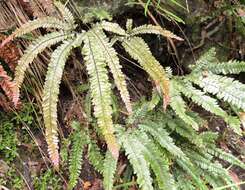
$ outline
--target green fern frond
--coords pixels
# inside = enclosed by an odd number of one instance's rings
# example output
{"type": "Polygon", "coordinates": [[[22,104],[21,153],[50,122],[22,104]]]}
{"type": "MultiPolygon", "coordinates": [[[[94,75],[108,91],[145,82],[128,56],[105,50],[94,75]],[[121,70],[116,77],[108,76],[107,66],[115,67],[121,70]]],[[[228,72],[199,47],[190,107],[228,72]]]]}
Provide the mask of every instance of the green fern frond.
{"type": "Polygon", "coordinates": [[[245,110],[245,92],[244,94],[245,89],[245,85],[231,78],[223,76],[216,75],[211,73],[206,73],[208,74],[204,76],[200,74],[195,74],[190,76],[189,79],[194,83],[198,85],[203,88],[206,92],[216,95],[219,99],[222,99],[227,102],[242,109],[243,110],[245,110]]]}
{"type": "Polygon", "coordinates": [[[126,35],[126,31],[122,28],[118,25],[120,24],[104,21],[103,20],[100,24],[101,27],[106,31],[114,33],[119,35],[124,36],[126,35]]]}
{"type": "Polygon", "coordinates": [[[61,32],[54,32],[43,36],[41,36],[37,39],[30,45],[28,47],[25,51],[24,55],[21,57],[15,70],[15,76],[14,81],[17,87],[16,90],[16,92],[14,92],[15,95],[19,97],[19,89],[21,86],[23,82],[25,73],[29,66],[37,56],[40,53],[46,48],[50,46],[66,39],[73,36],[72,34],[68,34],[61,32]]]}
{"type": "Polygon", "coordinates": [[[112,74],[115,81],[116,86],[120,93],[122,99],[126,106],[127,110],[130,113],[128,114],[132,114],[132,107],[131,105],[129,93],[127,87],[125,76],[121,71],[122,67],[119,62],[119,59],[116,52],[111,43],[109,43],[109,39],[106,36],[103,31],[99,31],[93,36],[96,38],[97,38],[98,45],[104,53],[103,53],[105,58],[104,58],[112,74]]]}
{"type": "Polygon", "coordinates": [[[65,5],[58,1],[54,1],[54,4],[57,8],[63,17],[65,21],[69,23],[71,27],[74,26],[75,26],[75,20],[71,12],[70,11],[65,5]]]}
{"type": "Polygon", "coordinates": [[[227,171],[220,165],[222,164],[217,163],[213,163],[211,162],[212,156],[211,157],[208,155],[202,155],[198,152],[195,150],[187,150],[189,151],[185,151],[185,152],[192,161],[198,166],[204,170],[206,170],[210,172],[214,175],[222,175],[227,174],[227,171]]]}
{"type": "Polygon", "coordinates": [[[191,180],[190,181],[188,174],[187,176],[185,171],[184,173],[184,171],[179,169],[175,169],[174,172],[177,183],[176,182],[177,188],[179,190],[196,190],[196,188],[193,184],[191,180]],[[187,182],[188,180],[188,184],[187,182]]]}
{"type": "MultiPolygon", "coordinates": [[[[82,159],[84,146],[88,144],[89,141],[88,140],[87,134],[84,133],[84,132],[77,130],[76,130],[73,135],[72,138],[72,147],[69,164],[69,180],[68,189],[73,189],[77,183],[78,178],[81,171],[82,163],[82,159]]],[[[73,123],[73,125],[78,125],[79,127],[79,123],[75,122],[77,123],[73,123]]]]}
{"type": "Polygon", "coordinates": [[[152,181],[152,179],[150,175],[149,164],[145,159],[143,155],[143,154],[145,147],[132,135],[126,132],[124,135],[122,135],[120,140],[128,158],[134,170],[134,172],[137,176],[137,182],[142,190],[153,190],[152,181]]]}
{"type": "Polygon", "coordinates": [[[174,131],[182,137],[183,137],[189,141],[190,142],[196,145],[201,148],[203,148],[205,145],[202,138],[199,138],[197,131],[193,129],[194,128],[189,125],[186,125],[183,121],[182,119],[176,119],[175,117],[174,121],[168,121],[167,123],[167,127],[172,131],[174,131]]]}
{"type": "Polygon", "coordinates": [[[211,154],[218,158],[226,161],[230,163],[231,164],[238,166],[244,169],[245,169],[245,164],[237,158],[231,154],[227,153],[221,149],[214,147],[207,147],[206,151],[211,154]]]}
{"type": "Polygon", "coordinates": [[[164,29],[160,26],[158,26],[149,24],[147,25],[143,25],[132,29],[129,33],[129,35],[133,36],[141,34],[155,34],[164,36],[164,37],[176,39],[181,41],[184,40],[171,32],[171,31],[164,29]]]}
{"type": "Polygon", "coordinates": [[[204,67],[210,63],[217,64],[218,62],[217,58],[216,57],[216,53],[215,48],[211,48],[206,52],[197,60],[195,65],[192,65],[190,66],[194,73],[195,72],[200,72],[202,69],[204,67]]]}
{"type": "Polygon", "coordinates": [[[65,31],[70,30],[70,26],[66,25],[68,24],[56,18],[52,17],[42,17],[44,18],[39,18],[35,20],[31,21],[28,22],[24,24],[19,28],[14,31],[8,38],[12,38],[11,39],[22,36],[25,34],[29,33],[36,29],[41,28],[52,28],[59,29],[65,31]]]}
{"type": "Polygon", "coordinates": [[[97,171],[101,174],[102,174],[104,169],[102,168],[104,168],[103,163],[104,165],[104,157],[100,152],[100,150],[96,143],[92,140],[91,139],[88,147],[88,158],[90,162],[97,171]]]}
{"type": "Polygon", "coordinates": [[[196,130],[198,130],[198,125],[194,120],[193,118],[188,115],[187,115],[186,111],[187,113],[186,107],[187,107],[185,102],[181,96],[180,92],[177,90],[177,86],[175,81],[172,80],[170,84],[171,100],[170,105],[177,115],[187,124],[191,126],[196,130]]]}
{"type": "Polygon", "coordinates": [[[147,124],[145,125],[143,124],[139,125],[139,129],[148,133],[154,137],[154,138],[161,146],[162,147],[169,151],[170,153],[179,158],[186,158],[185,154],[183,153],[181,149],[174,144],[173,139],[169,136],[168,132],[159,125],[153,122],[147,122],[147,124]]]}
{"type": "Polygon", "coordinates": [[[169,167],[170,164],[168,160],[165,156],[157,147],[153,142],[145,133],[141,132],[139,133],[134,134],[135,138],[137,138],[139,142],[145,146],[143,153],[145,157],[145,159],[149,162],[152,169],[156,178],[158,185],[159,189],[163,190],[168,189],[168,190],[172,190],[176,189],[175,184],[173,177],[170,172],[169,167]]]}
{"type": "Polygon", "coordinates": [[[122,43],[123,46],[132,58],[138,61],[146,72],[148,73],[155,83],[157,88],[164,94],[164,108],[166,108],[169,103],[170,99],[169,90],[169,80],[167,77],[164,69],[152,54],[148,46],[142,38],[138,37],[132,37],[128,39],[125,39],[122,43]]]}
{"type": "Polygon", "coordinates": [[[203,69],[207,70],[215,74],[225,74],[223,75],[230,74],[238,74],[242,72],[245,72],[245,61],[244,61],[231,60],[227,62],[223,62],[221,63],[215,64],[211,62],[203,66],[203,69]]]}
{"type": "Polygon", "coordinates": [[[114,129],[112,119],[111,85],[110,85],[107,73],[106,66],[106,62],[103,49],[99,48],[101,47],[97,45],[97,39],[95,36],[96,30],[92,30],[87,32],[84,40],[84,46],[81,53],[83,53],[87,71],[89,75],[90,86],[91,92],[92,102],[94,106],[94,114],[97,119],[98,126],[100,127],[106,141],[109,149],[114,157],[117,158],[119,154],[119,149],[114,133],[114,129]]]}
{"type": "Polygon", "coordinates": [[[83,34],[79,34],[74,40],[67,40],[52,53],[51,59],[45,81],[43,95],[43,101],[42,103],[44,122],[46,130],[46,138],[50,157],[55,167],[58,167],[59,161],[58,147],[57,126],[57,105],[59,90],[59,86],[63,72],[64,67],[67,59],[72,49],[82,44],[82,38],[83,34]]]}
{"type": "Polygon", "coordinates": [[[217,100],[207,95],[202,91],[198,89],[195,88],[190,82],[186,81],[187,82],[183,82],[180,80],[178,81],[176,81],[175,86],[178,90],[180,92],[184,95],[192,100],[193,102],[202,107],[206,110],[224,119],[228,124],[236,133],[241,134],[241,132],[239,118],[233,117],[228,115],[218,104],[217,100]]]}
{"type": "Polygon", "coordinates": [[[107,151],[104,162],[103,173],[103,185],[105,190],[112,190],[113,188],[114,177],[117,167],[117,160],[112,156],[111,152],[107,151]]]}
{"type": "Polygon", "coordinates": [[[177,159],[176,161],[179,166],[186,172],[187,172],[188,175],[190,175],[196,187],[197,188],[201,190],[208,190],[208,188],[203,180],[202,180],[200,175],[198,171],[197,172],[195,168],[191,163],[187,163],[187,162],[183,160],[177,159]]]}
{"type": "Polygon", "coordinates": [[[149,111],[153,110],[158,104],[160,101],[160,97],[156,91],[157,90],[153,90],[152,97],[150,101],[147,101],[145,102],[134,110],[132,115],[129,116],[127,120],[127,124],[132,124],[137,121],[142,119],[145,118],[145,117],[149,111]]]}
{"type": "Polygon", "coordinates": [[[177,82],[176,86],[181,93],[192,100],[192,101],[198,105],[202,106],[204,109],[219,116],[223,118],[227,117],[228,115],[218,104],[217,100],[209,96],[205,95],[205,93],[193,87],[191,83],[186,82],[184,83],[180,81],[175,81],[177,82]]]}

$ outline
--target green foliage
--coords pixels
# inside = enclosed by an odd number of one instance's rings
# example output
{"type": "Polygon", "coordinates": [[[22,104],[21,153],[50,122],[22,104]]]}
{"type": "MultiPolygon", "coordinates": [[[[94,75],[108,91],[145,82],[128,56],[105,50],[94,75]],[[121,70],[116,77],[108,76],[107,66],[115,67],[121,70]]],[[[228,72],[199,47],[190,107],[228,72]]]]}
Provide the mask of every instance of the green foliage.
{"type": "Polygon", "coordinates": [[[158,61],[152,55],[149,48],[142,38],[134,36],[138,34],[148,33],[159,34],[169,38],[181,39],[169,31],[157,26],[149,25],[145,25],[126,31],[117,24],[104,21],[95,25],[87,31],[75,32],[76,25],[74,19],[70,11],[62,4],[56,2],[55,4],[63,18],[59,19],[50,17],[42,18],[28,22],[18,29],[6,40],[1,44],[3,45],[14,37],[20,36],[30,32],[33,30],[41,27],[46,28],[55,28],[59,31],[50,33],[40,37],[29,46],[23,56],[20,60],[16,70],[14,82],[16,83],[13,98],[16,105],[19,98],[20,87],[23,82],[25,73],[28,69],[32,61],[46,48],[62,41],[62,44],[57,46],[51,56],[45,81],[42,104],[46,139],[48,146],[49,155],[54,166],[58,168],[59,163],[58,142],[57,109],[57,105],[59,90],[65,64],[72,50],[77,47],[81,47],[84,58],[87,71],[89,76],[90,88],[90,95],[94,109],[94,115],[97,120],[97,123],[107,144],[108,148],[116,160],[119,155],[119,147],[114,132],[112,117],[112,92],[109,80],[107,66],[112,74],[117,88],[126,106],[127,110],[131,115],[132,111],[129,94],[126,84],[125,76],[122,72],[118,56],[109,39],[103,31],[104,30],[114,33],[115,37],[121,41],[123,45],[133,58],[136,58],[143,66],[146,71],[153,79],[161,94],[164,94],[165,108],[169,101],[169,82],[164,70],[158,61]],[[129,46],[135,46],[132,52],[129,46]],[[145,53],[142,53],[142,47],[145,53]]]}
{"type": "Polygon", "coordinates": [[[72,125],[73,128],[75,128],[74,135],[73,133],[72,140],[72,149],[70,157],[69,170],[70,177],[69,178],[69,189],[73,189],[74,188],[76,184],[81,171],[83,154],[84,146],[88,144],[88,140],[89,141],[86,133],[82,131],[81,132],[81,128],[77,122],[73,122],[72,125]]]}
{"type": "Polygon", "coordinates": [[[104,162],[103,169],[103,185],[105,190],[109,190],[113,189],[114,176],[116,171],[117,161],[111,154],[109,151],[107,151],[104,162]]]}
{"type": "Polygon", "coordinates": [[[207,53],[200,57],[195,66],[191,66],[192,72],[184,77],[176,76],[171,80],[170,85],[172,95],[171,96],[172,100],[170,105],[179,117],[188,124],[192,126],[196,129],[196,125],[193,125],[193,120],[187,113],[185,102],[181,95],[186,97],[196,104],[202,107],[206,110],[224,119],[224,120],[236,133],[241,134],[241,127],[240,129],[241,122],[237,116],[230,115],[219,105],[217,99],[222,100],[242,110],[245,110],[245,94],[244,96],[245,85],[238,81],[226,76],[218,74],[237,74],[244,71],[245,66],[244,62],[235,61],[231,61],[220,63],[215,57],[215,49],[211,48],[207,53]],[[215,98],[209,94],[215,95],[215,98]]]}
{"type": "Polygon", "coordinates": [[[43,190],[50,189],[57,190],[62,189],[62,186],[60,177],[57,177],[59,176],[55,174],[55,172],[50,169],[47,170],[40,174],[40,176],[35,177],[34,182],[34,188],[36,189],[43,190]]]}

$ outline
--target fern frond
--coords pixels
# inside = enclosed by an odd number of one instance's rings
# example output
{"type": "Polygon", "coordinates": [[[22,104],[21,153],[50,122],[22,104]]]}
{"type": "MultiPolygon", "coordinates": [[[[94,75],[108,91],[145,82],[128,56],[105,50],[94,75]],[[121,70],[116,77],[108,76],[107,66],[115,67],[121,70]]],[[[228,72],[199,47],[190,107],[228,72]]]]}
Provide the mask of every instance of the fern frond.
{"type": "Polygon", "coordinates": [[[202,69],[204,67],[210,63],[216,64],[217,62],[218,64],[218,59],[216,57],[216,53],[215,48],[210,48],[210,49],[201,56],[200,56],[195,65],[193,65],[189,66],[193,69],[193,72],[200,72],[202,69]]]}
{"type": "MultiPolygon", "coordinates": [[[[132,105],[131,105],[129,93],[127,87],[125,76],[121,71],[122,67],[119,62],[119,59],[116,52],[111,43],[109,43],[109,39],[106,36],[102,30],[100,31],[95,33],[94,37],[97,38],[98,45],[100,45],[100,47],[104,52],[104,54],[106,62],[107,63],[115,81],[116,86],[120,93],[122,99],[126,106],[126,108],[130,115],[131,113],[132,115],[132,105]]],[[[95,32],[96,27],[93,31],[95,32]]]]}
{"type": "Polygon", "coordinates": [[[50,46],[66,39],[69,37],[72,37],[72,34],[68,34],[61,32],[52,32],[54,33],[47,34],[38,38],[30,45],[28,47],[25,51],[24,55],[21,57],[15,70],[15,75],[14,82],[16,83],[16,87],[14,93],[14,97],[15,97],[13,101],[14,101],[16,105],[17,100],[18,102],[19,96],[19,90],[23,82],[26,70],[30,67],[29,66],[37,56],[40,53],[46,48],[50,46]]]}
{"type": "Polygon", "coordinates": [[[126,132],[123,136],[122,134],[120,141],[121,140],[123,148],[124,148],[127,156],[134,170],[134,172],[137,176],[137,182],[142,190],[153,190],[152,181],[152,179],[150,175],[149,164],[145,159],[143,155],[145,147],[132,135],[131,135],[126,132]]]}
{"type": "Polygon", "coordinates": [[[164,36],[164,37],[176,39],[182,41],[184,40],[171,32],[171,31],[164,29],[160,26],[158,26],[149,24],[147,25],[143,25],[132,29],[129,33],[129,35],[133,36],[141,34],[155,34],[164,36]]]}
{"type": "Polygon", "coordinates": [[[195,150],[187,150],[189,151],[185,151],[185,152],[192,161],[198,166],[204,170],[206,170],[210,172],[214,175],[222,175],[227,174],[227,171],[223,168],[221,164],[217,163],[212,163],[211,161],[212,155],[211,157],[208,155],[202,155],[198,152],[195,150]],[[208,158],[209,157],[211,158],[208,158]]]}
{"type": "Polygon", "coordinates": [[[57,126],[57,105],[59,90],[59,84],[61,83],[61,79],[66,61],[72,49],[82,44],[82,38],[83,34],[79,34],[74,40],[67,40],[52,53],[50,64],[49,64],[44,86],[42,107],[43,111],[44,122],[46,129],[46,138],[50,157],[55,167],[58,167],[59,161],[58,147],[57,126]]]}
{"type": "Polygon", "coordinates": [[[175,184],[175,182],[172,175],[171,174],[169,168],[170,163],[169,162],[165,155],[161,152],[153,142],[144,132],[142,132],[134,134],[135,138],[137,138],[139,142],[143,144],[145,147],[143,153],[145,157],[145,159],[149,162],[152,169],[156,177],[157,182],[159,187],[159,189],[163,190],[167,189],[172,190],[176,189],[175,184]]]}
{"type": "Polygon", "coordinates": [[[154,138],[161,146],[162,147],[169,151],[170,153],[179,158],[183,158],[187,157],[185,155],[180,148],[175,145],[172,138],[169,135],[167,131],[160,126],[155,123],[151,122],[147,122],[147,124],[145,125],[143,124],[139,125],[139,129],[148,133],[154,137],[154,138]]]}
{"type": "Polygon", "coordinates": [[[53,28],[63,30],[65,31],[70,30],[70,26],[68,26],[68,24],[56,18],[52,17],[42,17],[44,18],[39,18],[35,20],[27,22],[20,27],[15,30],[11,35],[2,42],[0,47],[2,47],[7,43],[13,39],[17,37],[19,37],[23,35],[31,32],[36,29],[41,28],[53,28]]]}
{"type": "MultiPolygon", "coordinates": [[[[82,159],[84,146],[88,144],[89,141],[88,140],[87,134],[84,133],[84,132],[77,130],[79,131],[75,131],[72,137],[72,147],[69,164],[69,180],[68,189],[73,189],[77,183],[78,178],[81,171],[82,163],[82,159]]],[[[73,125],[79,125],[79,123],[73,123],[73,125]]]]}
{"type": "Polygon", "coordinates": [[[170,84],[171,100],[170,105],[177,115],[187,124],[191,126],[196,130],[198,130],[198,125],[194,120],[193,118],[188,115],[187,115],[186,111],[187,113],[186,107],[187,107],[185,102],[181,96],[180,92],[177,89],[176,82],[172,80],[170,84]]]}
{"type": "Polygon", "coordinates": [[[237,158],[231,154],[227,153],[221,149],[214,147],[207,147],[206,151],[216,157],[225,161],[229,162],[229,163],[240,167],[244,169],[245,169],[245,163],[244,163],[237,158]]]}
{"type": "Polygon", "coordinates": [[[200,189],[201,190],[208,190],[208,188],[205,183],[201,178],[199,173],[191,163],[187,163],[187,162],[183,160],[177,159],[176,161],[179,166],[184,170],[185,170],[185,172],[192,177],[193,181],[196,186],[196,188],[200,189]]]}
{"type": "MultiPolygon", "coordinates": [[[[13,92],[13,91],[15,87],[15,83],[11,81],[13,80],[10,78],[12,77],[8,76],[7,72],[6,72],[1,64],[0,65],[0,86],[3,90],[6,96],[11,100],[13,100],[14,97],[13,92]]],[[[16,103],[15,105],[17,105],[16,103]]]]}
{"type": "Polygon", "coordinates": [[[126,35],[126,31],[122,28],[118,25],[120,24],[104,21],[103,20],[100,24],[101,27],[106,31],[114,33],[119,35],[124,36],[126,35]]]}
{"type": "Polygon", "coordinates": [[[231,60],[227,62],[223,62],[221,63],[215,64],[211,62],[203,66],[203,69],[207,70],[215,74],[225,74],[223,75],[230,74],[238,74],[242,72],[245,72],[245,61],[244,61],[231,60]]]}
{"type": "Polygon", "coordinates": [[[128,39],[127,39],[122,42],[122,44],[125,49],[133,59],[137,60],[142,66],[144,70],[148,73],[155,83],[158,88],[164,95],[164,108],[166,109],[167,105],[168,105],[170,100],[169,89],[169,80],[167,77],[164,69],[160,64],[154,57],[151,52],[148,46],[142,38],[138,37],[132,37],[128,39]]]}
{"type": "Polygon", "coordinates": [[[54,4],[57,8],[63,17],[65,21],[69,23],[71,26],[75,26],[75,20],[71,12],[70,11],[65,5],[58,1],[54,1],[54,4]]]}
{"type": "Polygon", "coordinates": [[[100,150],[96,143],[92,140],[91,139],[88,147],[88,158],[90,162],[97,171],[101,174],[103,173],[103,171],[104,165],[103,167],[104,161],[104,157],[100,152],[100,150]]]}
{"type": "Polygon", "coordinates": [[[103,50],[96,44],[98,43],[94,33],[95,31],[87,31],[84,41],[84,46],[82,50],[83,55],[85,55],[84,59],[85,61],[87,71],[89,75],[90,86],[92,99],[92,102],[94,106],[94,114],[97,119],[98,126],[100,127],[105,139],[109,149],[114,157],[117,158],[119,154],[119,149],[114,133],[114,129],[112,119],[111,85],[110,85],[107,73],[106,66],[106,62],[103,50]]]}
{"type": "Polygon", "coordinates": [[[156,91],[157,90],[153,90],[152,97],[150,101],[147,101],[142,104],[144,105],[141,105],[134,110],[132,115],[129,116],[127,120],[128,125],[129,124],[132,124],[138,120],[140,120],[144,118],[145,118],[145,117],[149,111],[153,110],[158,104],[160,101],[160,97],[156,91]]]}
{"type": "Polygon", "coordinates": [[[107,151],[104,162],[103,173],[103,185],[105,190],[112,190],[113,188],[114,177],[116,170],[117,164],[117,160],[112,156],[111,152],[107,151]]]}
{"type": "Polygon", "coordinates": [[[204,76],[199,74],[191,75],[189,78],[192,82],[198,85],[204,89],[204,91],[208,92],[215,95],[220,99],[222,99],[227,102],[242,109],[243,110],[245,110],[245,92],[244,94],[245,89],[245,85],[231,78],[223,76],[216,75],[211,73],[208,73],[208,74],[204,76]]]}
{"type": "Polygon", "coordinates": [[[240,123],[238,117],[237,119],[234,117],[230,116],[218,105],[217,100],[209,96],[205,95],[206,94],[202,91],[197,89],[189,82],[183,82],[179,80],[180,81],[176,81],[176,86],[175,86],[178,90],[180,92],[184,95],[192,100],[193,102],[202,107],[206,110],[224,119],[228,124],[236,133],[241,134],[240,123]]]}

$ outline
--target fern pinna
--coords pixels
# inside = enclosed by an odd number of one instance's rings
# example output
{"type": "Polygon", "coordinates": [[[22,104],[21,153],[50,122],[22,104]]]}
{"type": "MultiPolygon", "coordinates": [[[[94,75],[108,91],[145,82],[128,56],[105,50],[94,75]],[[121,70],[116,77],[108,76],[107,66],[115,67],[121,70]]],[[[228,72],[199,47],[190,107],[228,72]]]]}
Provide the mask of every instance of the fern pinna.
{"type": "Polygon", "coordinates": [[[54,3],[64,19],[59,19],[52,17],[47,17],[36,19],[25,24],[10,35],[1,45],[2,46],[14,38],[19,37],[36,29],[41,28],[53,28],[55,31],[39,37],[28,47],[20,60],[16,69],[14,81],[15,85],[13,92],[13,100],[16,104],[19,99],[20,93],[20,88],[23,82],[25,74],[30,65],[37,56],[40,53],[46,48],[58,43],[60,44],[52,54],[45,81],[43,96],[43,101],[42,105],[44,122],[46,130],[46,139],[48,146],[49,155],[55,167],[58,167],[59,161],[57,123],[57,104],[60,84],[65,64],[72,50],[83,45],[82,52],[89,77],[92,100],[94,108],[94,115],[101,130],[109,150],[114,158],[117,159],[119,152],[119,146],[116,138],[114,134],[114,128],[112,118],[111,86],[108,76],[107,66],[112,74],[123,101],[129,114],[132,114],[132,108],[129,93],[127,89],[125,76],[122,72],[118,57],[113,45],[103,31],[103,30],[114,33],[128,52],[133,58],[137,59],[143,67],[149,74],[164,97],[166,107],[169,102],[169,81],[164,70],[156,59],[151,54],[149,48],[142,38],[135,37],[135,35],[146,33],[150,33],[159,34],[164,36],[181,40],[180,38],[168,31],[157,26],[149,25],[145,25],[132,29],[132,26],[129,26],[131,21],[127,22],[128,30],[126,31],[117,24],[104,21],[96,24],[88,31],[82,31],[79,33],[75,31],[76,25],[73,17],[70,11],[61,3],[57,2],[54,3]],[[138,49],[142,44],[146,54],[141,56],[142,50],[138,49]],[[149,61],[147,63],[144,57],[145,55],[149,61]],[[136,45],[132,48],[127,46],[136,45]]]}

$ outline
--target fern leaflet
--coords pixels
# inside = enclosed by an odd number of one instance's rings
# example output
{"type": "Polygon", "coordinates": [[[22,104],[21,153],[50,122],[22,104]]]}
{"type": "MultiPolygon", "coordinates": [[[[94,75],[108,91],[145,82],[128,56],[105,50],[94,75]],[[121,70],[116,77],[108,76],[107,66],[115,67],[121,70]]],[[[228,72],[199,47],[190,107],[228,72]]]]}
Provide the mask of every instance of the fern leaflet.
{"type": "Polygon", "coordinates": [[[111,86],[108,79],[105,60],[104,55],[104,51],[99,48],[101,47],[97,45],[97,39],[94,35],[94,31],[88,31],[84,39],[84,46],[82,52],[85,56],[86,69],[89,75],[91,94],[92,98],[92,102],[94,106],[94,114],[98,121],[97,120],[98,125],[101,129],[108,146],[108,148],[111,152],[115,159],[117,158],[119,153],[119,148],[116,139],[114,135],[114,129],[113,125],[112,118],[111,86]]]}
{"type": "Polygon", "coordinates": [[[114,176],[116,171],[117,161],[112,155],[111,152],[107,151],[104,162],[103,173],[103,185],[105,190],[112,190],[113,188],[114,176]]]}
{"type": "Polygon", "coordinates": [[[169,80],[166,75],[165,71],[158,61],[157,61],[151,53],[149,48],[142,38],[138,37],[132,37],[132,38],[124,40],[122,44],[125,49],[133,59],[137,60],[142,66],[144,69],[150,76],[154,81],[156,85],[156,86],[164,95],[164,107],[166,110],[166,108],[170,101],[169,88],[169,80]]]}

